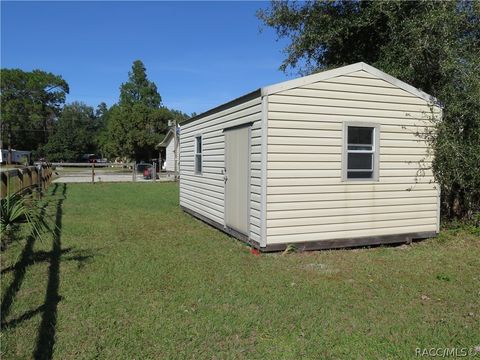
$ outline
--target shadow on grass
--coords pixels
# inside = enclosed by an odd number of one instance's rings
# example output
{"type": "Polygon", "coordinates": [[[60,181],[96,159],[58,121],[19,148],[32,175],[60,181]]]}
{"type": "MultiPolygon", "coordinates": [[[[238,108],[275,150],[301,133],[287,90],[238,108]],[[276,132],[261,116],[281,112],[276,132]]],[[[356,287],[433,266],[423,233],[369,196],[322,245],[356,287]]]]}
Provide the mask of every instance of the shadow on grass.
{"type": "Polygon", "coordinates": [[[62,207],[63,203],[66,198],[67,185],[63,184],[62,196],[58,201],[56,206],[55,225],[52,249],[50,253],[50,264],[48,274],[48,280],[47,287],[42,315],[42,319],[38,331],[37,342],[34,354],[34,359],[51,359],[53,354],[53,349],[55,341],[55,337],[57,317],[57,306],[60,299],[59,293],[60,267],[60,259],[62,254],[61,243],[62,219],[62,207]]]}
{"type": "MultiPolygon", "coordinates": [[[[10,311],[12,305],[17,293],[20,289],[22,284],[28,267],[34,254],[33,250],[36,239],[35,235],[32,233],[27,237],[25,246],[22,251],[20,257],[18,261],[13,267],[15,271],[13,279],[11,283],[3,295],[0,309],[1,313],[1,319],[2,329],[4,326],[4,322],[10,311]]],[[[41,216],[45,216],[45,211],[47,204],[41,207],[41,216]]],[[[4,273],[2,270],[2,275],[4,273]]]]}
{"type": "MultiPolygon", "coordinates": [[[[63,213],[62,208],[67,192],[67,185],[55,183],[51,195],[55,196],[61,187],[61,196],[56,200],[55,211],[55,227],[53,233],[52,251],[33,251],[36,238],[32,234],[28,237],[17,264],[1,270],[2,275],[14,271],[13,279],[2,298],[1,311],[1,325],[2,329],[15,327],[24,321],[28,320],[39,314],[43,314],[38,330],[35,349],[33,355],[33,359],[51,359],[53,355],[57,318],[57,306],[61,298],[59,294],[60,274],[60,261],[77,261],[81,267],[95,255],[92,251],[78,250],[71,248],[61,249],[62,217],[63,213]],[[28,311],[18,317],[7,322],[5,321],[10,311],[15,298],[22,285],[28,267],[41,262],[49,262],[46,293],[43,305],[28,311]]],[[[41,208],[42,216],[45,216],[46,206],[53,201],[49,200],[41,208]]]]}

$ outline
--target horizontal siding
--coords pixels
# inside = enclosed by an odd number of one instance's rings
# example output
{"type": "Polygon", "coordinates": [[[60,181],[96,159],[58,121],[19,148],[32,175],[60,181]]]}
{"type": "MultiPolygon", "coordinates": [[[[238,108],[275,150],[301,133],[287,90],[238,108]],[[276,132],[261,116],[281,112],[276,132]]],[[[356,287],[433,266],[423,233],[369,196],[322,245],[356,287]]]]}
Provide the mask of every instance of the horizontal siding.
{"type": "Polygon", "coordinates": [[[223,129],[252,122],[251,141],[251,150],[252,167],[250,210],[250,236],[252,240],[260,242],[260,185],[259,181],[260,161],[260,137],[261,101],[259,97],[202,118],[182,126],[180,144],[180,204],[220,224],[224,224],[224,206],[225,200],[223,175],[225,147],[223,129]],[[203,172],[200,176],[194,173],[194,138],[200,134],[203,138],[203,172]]]}
{"type": "Polygon", "coordinates": [[[319,194],[354,193],[371,192],[378,193],[398,191],[400,192],[409,191],[417,191],[434,190],[436,186],[430,183],[418,183],[412,186],[402,183],[397,184],[373,182],[364,182],[355,184],[349,183],[336,184],[332,185],[324,184],[317,184],[309,186],[296,186],[292,185],[288,186],[269,186],[266,193],[274,195],[280,194],[319,194]]]}
{"type": "MultiPolygon", "coordinates": [[[[413,219],[434,218],[436,215],[436,209],[428,211],[416,211],[400,212],[378,213],[357,214],[349,215],[338,215],[294,218],[290,219],[273,219],[269,221],[269,229],[271,230],[271,234],[274,234],[276,228],[283,228],[287,226],[294,231],[300,230],[301,231],[306,231],[306,229],[314,229],[314,226],[319,226],[327,224],[336,224],[366,222],[379,221],[392,221],[400,219],[413,219]]],[[[288,230],[282,229],[280,233],[288,233],[288,230]]]]}
{"type": "MultiPolygon", "coordinates": [[[[436,231],[437,213],[437,192],[430,167],[432,159],[423,135],[432,128],[431,109],[427,102],[395,86],[364,71],[359,72],[283,91],[269,96],[267,187],[267,244],[289,243],[430,231],[436,231]],[[343,122],[366,122],[380,124],[380,152],[379,181],[341,181],[343,122]]],[[[438,117],[439,109],[435,107],[433,116],[438,117]]]]}
{"type": "Polygon", "coordinates": [[[315,209],[293,210],[273,211],[268,213],[267,218],[269,222],[269,226],[275,227],[282,226],[283,222],[298,218],[309,218],[307,219],[317,218],[321,219],[325,217],[339,217],[355,215],[364,215],[368,212],[368,215],[380,215],[388,213],[400,213],[407,214],[410,212],[427,212],[436,211],[437,207],[436,204],[429,203],[403,204],[396,203],[392,205],[386,205],[370,206],[367,208],[359,206],[357,207],[343,207],[333,208],[315,209]],[[280,220],[276,222],[272,220],[280,220]]]}
{"type": "MultiPolygon", "coordinates": [[[[359,116],[350,114],[342,115],[339,110],[336,114],[324,114],[320,112],[313,113],[311,112],[303,112],[299,113],[292,110],[285,106],[284,111],[272,111],[269,107],[269,120],[282,120],[295,121],[318,122],[352,121],[351,122],[357,121],[364,122],[368,120],[369,116],[359,116]]],[[[431,118],[427,116],[423,116],[419,118],[414,118],[410,116],[408,118],[402,117],[386,117],[376,116],[375,121],[384,125],[409,126],[431,126],[431,118]]]]}
{"type": "Polygon", "coordinates": [[[377,110],[396,111],[403,113],[430,113],[431,110],[425,102],[422,104],[412,104],[401,102],[400,98],[398,102],[385,101],[391,99],[380,98],[375,101],[356,100],[351,98],[349,99],[327,98],[315,96],[316,91],[310,89],[308,93],[302,93],[295,95],[276,94],[271,96],[271,103],[288,104],[294,104],[320,106],[344,108],[369,109],[377,110]]]}
{"type": "MultiPolygon", "coordinates": [[[[295,186],[309,186],[321,184],[322,185],[338,185],[342,186],[343,183],[339,185],[339,179],[336,177],[326,177],[319,179],[315,177],[307,177],[303,178],[293,177],[285,177],[281,178],[267,178],[267,186],[269,187],[273,186],[278,187],[282,186],[289,188],[295,186]]],[[[385,184],[401,184],[407,187],[416,185],[417,184],[428,184],[434,182],[434,177],[422,177],[411,175],[412,176],[380,177],[380,183],[385,184]]],[[[362,181],[362,183],[369,184],[376,184],[377,182],[362,181]]]]}
{"type": "MultiPolygon", "coordinates": [[[[332,116],[340,115],[345,116],[350,116],[352,115],[371,118],[380,117],[385,117],[398,119],[408,115],[408,112],[393,110],[374,109],[350,108],[345,107],[341,108],[332,106],[322,106],[308,105],[297,103],[291,104],[281,103],[279,98],[276,102],[269,103],[269,112],[290,112],[299,113],[320,114],[324,114],[332,116]]],[[[421,120],[421,115],[413,114],[411,118],[421,120]]],[[[278,95],[272,95],[268,98],[273,97],[278,98],[278,95]]]]}
{"type": "MultiPolygon", "coordinates": [[[[285,169],[268,169],[268,179],[285,178],[316,178],[321,182],[323,178],[333,178],[337,180],[341,178],[341,169],[325,169],[319,170],[315,169],[311,170],[299,170],[287,168],[285,169]]],[[[383,178],[393,177],[398,178],[402,177],[413,178],[416,176],[423,176],[432,177],[432,172],[430,168],[422,172],[420,169],[383,169],[380,173],[380,183],[383,178]]],[[[284,164],[285,168],[288,164],[284,164]]],[[[381,164],[379,168],[383,168],[381,164]]]]}
{"type": "Polygon", "coordinates": [[[420,225],[404,225],[392,227],[392,224],[384,224],[386,227],[374,227],[370,226],[365,229],[352,228],[352,226],[348,229],[343,229],[336,224],[333,231],[324,231],[312,233],[305,233],[278,235],[269,235],[268,240],[270,244],[281,243],[290,243],[316,241],[350,238],[382,236],[396,234],[402,234],[424,232],[436,232],[436,220],[432,220],[431,222],[420,225]]]}
{"type": "Polygon", "coordinates": [[[346,91],[324,90],[308,88],[296,88],[282,92],[282,96],[289,96],[319,98],[327,99],[332,101],[339,100],[348,100],[361,101],[366,103],[370,102],[375,103],[379,102],[384,103],[399,104],[400,106],[409,105],[415,105],[425,107],[426,105],[424,100],[414,96],[402,96],[380,93],[382,94],[376,94],[346,91]]]}

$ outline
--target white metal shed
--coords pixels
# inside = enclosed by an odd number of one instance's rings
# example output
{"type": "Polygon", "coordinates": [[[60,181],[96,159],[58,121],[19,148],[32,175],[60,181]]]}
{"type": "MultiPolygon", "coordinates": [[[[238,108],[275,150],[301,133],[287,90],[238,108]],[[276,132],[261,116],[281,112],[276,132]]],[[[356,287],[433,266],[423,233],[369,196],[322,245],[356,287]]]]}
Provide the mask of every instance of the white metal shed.
{"type": "Polygon", "coordinates": [[[439,192],[432,175],[429,149],[421,134],[433,125],[432,120],[441,118],[441,108],[433,97],[363,62],[261,88],[197,116],[183,123],[180,145],[180,204],[183,210],[263,251],[278,251],[293,243],[300,249],[318,249],[402,242],[437,235],[439,228],[439,192]]]}

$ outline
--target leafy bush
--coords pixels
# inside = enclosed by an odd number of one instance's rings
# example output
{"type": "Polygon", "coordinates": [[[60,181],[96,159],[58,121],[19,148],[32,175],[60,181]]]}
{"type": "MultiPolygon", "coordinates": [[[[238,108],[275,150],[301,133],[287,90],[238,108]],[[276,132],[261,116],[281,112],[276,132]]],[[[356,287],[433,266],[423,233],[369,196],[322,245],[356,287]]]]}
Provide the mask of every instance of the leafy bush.
{"type": "Polygon", "coordinates": [[[32,236],[40,237],[43,232],[50,229],[46,220],[43,209],[39,204],[38,200],[34,199],[32,195],[28,194],[23,196],[18,193],[14,193],[0,200],[1,201],[0,210],[0,225],[1,249],[4,250],[8,244],[15,240],[21,224],[25,224],[32,236]]]}

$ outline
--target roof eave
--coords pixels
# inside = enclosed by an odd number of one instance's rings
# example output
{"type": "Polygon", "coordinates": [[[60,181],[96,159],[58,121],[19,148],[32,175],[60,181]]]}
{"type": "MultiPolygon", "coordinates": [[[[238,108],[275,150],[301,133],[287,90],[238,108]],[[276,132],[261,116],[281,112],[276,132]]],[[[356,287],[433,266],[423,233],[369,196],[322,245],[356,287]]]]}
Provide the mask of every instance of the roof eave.
{"type": "Polygon", "coordinates": [[[180,123],[181,126],[200,119],[213,114],[217,113],[226,109],[230,107],[247,101],[261,95],[261,89],[259,88],[255,90],[244,95],[222,104],[195,116],[180,123]]]}
{"type": "Polygon", "coordinates": [[[169,144],[168,143],[173,135],[173,131],[170,129],[167,133],[164,138],[160,143],[156,145],[156,148],[165,147],[169,144]]]}

